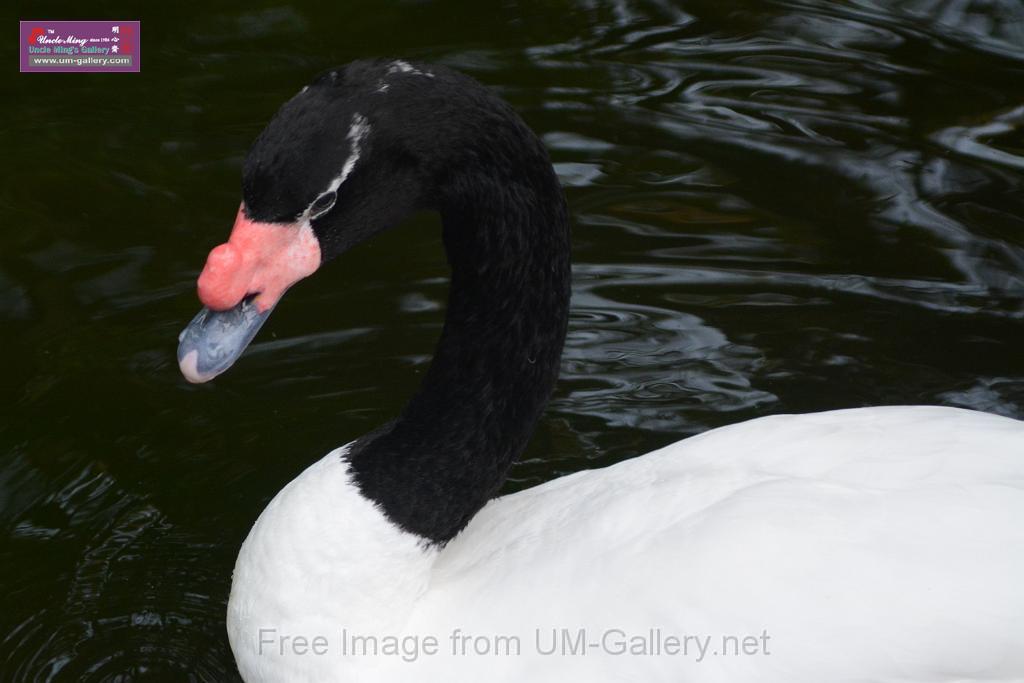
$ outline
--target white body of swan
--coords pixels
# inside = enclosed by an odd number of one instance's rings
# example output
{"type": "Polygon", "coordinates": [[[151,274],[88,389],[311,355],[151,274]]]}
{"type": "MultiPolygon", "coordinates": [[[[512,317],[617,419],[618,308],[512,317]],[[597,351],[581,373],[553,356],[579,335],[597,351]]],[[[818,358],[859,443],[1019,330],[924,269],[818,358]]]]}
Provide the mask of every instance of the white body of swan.
{"type": "Polygon", "coordinates": [[[702,683],[837,681],[1024,681],[1024,423],[1006,417],[941,407],[889,407],[767,417],[711,431],[604,469],[580,472],[488,503],[453,541],[439,549],[396,527],[351,483],[342,448],[313,465],[282,490],[258,519],[238,556],[228,611],[228,631],[239,668],[246,681],[654,681],[702,683]]]}

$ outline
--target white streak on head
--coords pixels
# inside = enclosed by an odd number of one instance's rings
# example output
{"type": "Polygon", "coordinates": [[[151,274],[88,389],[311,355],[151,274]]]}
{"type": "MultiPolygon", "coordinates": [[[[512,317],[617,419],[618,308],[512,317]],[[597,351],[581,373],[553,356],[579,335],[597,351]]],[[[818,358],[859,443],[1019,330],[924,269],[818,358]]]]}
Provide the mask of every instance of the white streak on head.
{"type": "Polygon", "coordinates": [[[338,175],[332,179],[328,186],[307,208],[300,217],[300,220],[304,219],[308,221],[312,207],[321,196],[336,191],[353,171],[361,153],[361,144],[371,130],[369,123],[363,115],[355,113],[346,137],[350,142],[350,153],[338,175]]]}
{"type": "Polygon", "coordinates": [[[388,93],[389,85],[385,79],[387,75],[402,74],[431,78],[435,78],[435,74],[424,70],[418,69],[407,62],[403,60],[397,60],[390,63],[384,77],[379,78],[375,92],[382,94],[388,93]]]}
{"type": "Polygon", "coordinates": [[[404,60],[396,60],[390,64],[387,73],[389,74],[401,73],[432,78],[434,78],[434,74],[428,71],[424,71],[416,68],[404,60]]]}
{"type": "Polygon", "coordinates": [[[353,117],[347,137],[351,144],[351,151],[349,156],[342,168],[341,172],[334,178],[329,186],[327,191],[336,191],[351,173],[360,157],[361,151],[360,145],[370,131],[370,127],[366,119],[363,115],[356,113],[353,117]]]}

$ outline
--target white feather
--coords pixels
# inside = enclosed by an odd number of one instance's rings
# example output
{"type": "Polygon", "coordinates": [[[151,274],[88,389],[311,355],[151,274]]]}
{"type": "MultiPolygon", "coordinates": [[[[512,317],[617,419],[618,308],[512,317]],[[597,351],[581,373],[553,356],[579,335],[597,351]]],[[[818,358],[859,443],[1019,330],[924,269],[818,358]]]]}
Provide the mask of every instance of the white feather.
{"type": "Polygon", "coordinates": [[[229,636],[240,670],[246,681],[685,681],[696,683],[843,681],[1024,681],[1024,422],[950,407],[894,407],[763,418],[709,432],[605,469],[581,472],[490,502],[444,550],[423,547],[416,537],[395,527],[354,486],[339,450],[313,465],[278,494],[258,520],[238,556],[228,613],[229,636]],[[600,644],[608,632],[665,637],[709,638],[701,660],[691,639],[690,654],[616,654],[600,644]],[[363,656],[343,653],[342,629],[350,636],[437,638],[436,654],[363,656]],[[451,633],[519,638],[519,655],[453,654],[451,633]],[[585,633],[600,645],[579,655],[543,655],[538,651],[537,630],[547,639],[552,628],[585,633]],[[764,636],[769,654],[713,655],[723,636],[764,636]],[[297,654],[279,642],[283,635],[325,638],[324,654],[297,654]],[[275,629],[274,646],[258,651],[259,628],[275,629]]]}

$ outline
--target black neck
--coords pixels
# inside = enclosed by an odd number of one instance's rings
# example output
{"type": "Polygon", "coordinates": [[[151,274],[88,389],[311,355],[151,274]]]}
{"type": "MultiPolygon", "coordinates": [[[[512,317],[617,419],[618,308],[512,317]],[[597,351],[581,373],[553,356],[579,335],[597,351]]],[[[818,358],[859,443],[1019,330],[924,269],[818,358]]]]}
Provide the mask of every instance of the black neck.
{"type": "Polygon", "coordinates": [[[445,246],[451,269],[451,285],[444,329],[425,380],[397,420],[357,442],[348,456],[362,492],[380,505],[392,521],[430,541],[443,544],[456,535],[501,486],[512,463],[523,451],[555,384],[567,325],[570,285],[570,253],[568,215],[562,190],[541,144],[530,134],[517,150],[516,166],[499,173],[469,164],[461,171],[449,171],[439,192],[445,246]]]}

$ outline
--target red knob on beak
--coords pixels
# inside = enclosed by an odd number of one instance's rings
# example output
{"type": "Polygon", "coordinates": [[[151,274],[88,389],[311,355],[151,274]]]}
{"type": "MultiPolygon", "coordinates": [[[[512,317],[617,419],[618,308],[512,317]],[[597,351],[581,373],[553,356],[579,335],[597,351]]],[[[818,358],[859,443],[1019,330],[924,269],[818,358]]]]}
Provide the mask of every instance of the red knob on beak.
{"type": "Polygon", "coordinates": [[[204,268],[198,280],[198,295],[203,304],[214,310],[224,310],[232,308],[247,294],[248,282],[242,269],[243,257],[241,252],[229,242],[220,245],[211,250],[204,268]]]}
{"type": "Polygon", "coordinates": [[[215,311],[227,310],[237,306],[247,295],[256,294],[255,305],[260,312],[271,309],[291,285],[313,273],[319,267],[321,255],[319,244],[308,222],[282,223],[265,223],[254,221],[245,215],[244,207],[240,207],[228,242],[212,249],[197,284],[199,298],[204,305],[215,311]]]}

